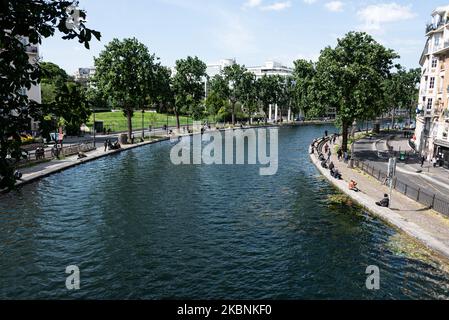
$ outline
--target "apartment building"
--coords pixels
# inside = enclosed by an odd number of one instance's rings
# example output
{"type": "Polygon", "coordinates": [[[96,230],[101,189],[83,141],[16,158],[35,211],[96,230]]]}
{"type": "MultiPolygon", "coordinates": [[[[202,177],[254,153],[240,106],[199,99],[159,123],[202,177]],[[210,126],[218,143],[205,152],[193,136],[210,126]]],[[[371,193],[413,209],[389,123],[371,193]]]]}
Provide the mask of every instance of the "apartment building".
{"type": "Polygon", "coordinates": [[[429,159],[436,157],[439,161],[439,164],[449,168],[449,6],[436,8],[432,13],[432,22],[426,26],[426,44],[420,60],[422,71],[417,112],[415,139],[417,149],[425,156],[429,159]]]}
{"type": "MultiPolygon", "coordinates": [[[[26,52],[28,55],[30,64],[34,64],[37,63],[39,59],[39,46],[36,44],[31,44],[27,37],[22,37],[20,40],[25,47],[26,52]]],[[[34,85],[28,90],[25,88],[23,88],[23,94],[27,94],[29,101],[34,101],[40,104],[42,103],[41,92],[41,88],[40,84],[36,84],[38,85],[34,85]]],[[[30,125],[29,129],[33,136],[37,136],[39,132],[39,122],[35,121],[32,118],[30,121],[30,125]]]]}
{"type": "Polygon", "coordinates": [[[79,69],[75,72],[74,79],[77,82],[87,85],[90,79],[94,76],[96,71],[95,67],[91,67],[89,68],[77,68],[79,69]]]}

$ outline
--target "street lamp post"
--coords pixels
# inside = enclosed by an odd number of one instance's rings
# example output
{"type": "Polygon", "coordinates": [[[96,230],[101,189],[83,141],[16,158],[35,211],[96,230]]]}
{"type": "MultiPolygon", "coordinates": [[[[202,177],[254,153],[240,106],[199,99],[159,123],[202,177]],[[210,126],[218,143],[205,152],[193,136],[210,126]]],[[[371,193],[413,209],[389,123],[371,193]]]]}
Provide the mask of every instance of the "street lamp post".
{"type": "Polygon", "coordinates": [[[146,140],[145,139],[145,135],[144,130],[145,132],[144,119],[144,108],[142,108],[142,141],[146,140]]]}
{"type": "Polygon", "coordinates": [[[96,148],[96,117],[95,108],[91,109],[93,110],[93,140],[94,148],[96,148]]]}

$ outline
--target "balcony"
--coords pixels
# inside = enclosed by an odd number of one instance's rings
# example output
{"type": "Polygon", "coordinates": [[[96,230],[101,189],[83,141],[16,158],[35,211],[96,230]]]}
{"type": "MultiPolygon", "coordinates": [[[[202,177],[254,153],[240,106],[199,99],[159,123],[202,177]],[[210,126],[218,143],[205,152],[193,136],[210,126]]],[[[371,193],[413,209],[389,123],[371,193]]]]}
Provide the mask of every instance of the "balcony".
{"type": "Polygon", "coordinates": [[[434,54],[437,55],[445,53],[449,50],[449,40],[448,40],[443,43],[439,45],[434,48],[434,54]]]}
{"type": "Polygon", "coordinates": [[[25,49],[26,53],[31,54],[37,54],[38,52],[38,47],[30,44],[25,47],[25,49]]]}
{"type": "Polygon", "coordinates": [[[449,22],[448,19],[443,19],[437,24],[432,24],[434,23],[427,24],[426,29],[426,34],[427,34],[436,30],[437,30],[442,27],[449,22]]]}

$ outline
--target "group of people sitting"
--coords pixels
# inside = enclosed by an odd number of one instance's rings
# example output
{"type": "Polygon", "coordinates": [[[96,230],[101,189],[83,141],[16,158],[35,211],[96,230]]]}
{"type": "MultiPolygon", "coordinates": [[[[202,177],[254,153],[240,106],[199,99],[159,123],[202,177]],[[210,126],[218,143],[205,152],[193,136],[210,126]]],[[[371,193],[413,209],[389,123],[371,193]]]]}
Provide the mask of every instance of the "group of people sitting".
{"type": "Polygon", "coordinates": [[[342,175],[339,171],[335,166],[333,162],[328,158],[326,159],[324,155],[321,153],[320,153],[318,158],[321,164],[322,168],[327,169],[331,170],[330,171],[331,176],[338,180],[340,180],[342,179],[342,175]],[[330,160],[330,164],[328,166],[328,164],[330,160]]]}
{"type": "Polygon", "coordinates": [[[116,150],[121,149],[121,146],[119,142],[117,141],[116,140],[113,144],[109,139],[107,143],[108,145],[108,149],[111,150],[116,150]]]}
{"type": "Polygon", "coordinates": [[[338,180],[341,180],[342,178],[342,176],[338,169],[336,168],[333,162],[332,161],[329,165],[329,167],[330,173],[332,177],[338,180]]]}

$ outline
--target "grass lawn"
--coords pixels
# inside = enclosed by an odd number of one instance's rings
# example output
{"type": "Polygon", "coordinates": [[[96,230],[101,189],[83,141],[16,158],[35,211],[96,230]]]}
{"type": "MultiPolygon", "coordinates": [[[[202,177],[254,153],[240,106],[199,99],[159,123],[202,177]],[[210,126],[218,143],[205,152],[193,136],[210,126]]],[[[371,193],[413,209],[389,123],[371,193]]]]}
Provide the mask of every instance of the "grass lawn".
{"type": "MultiPolygon", "coordinates": [[[[104,127],[106,130],[110,128],[112,132],[127,131],[127,120],[122,111],[116,112],[110,112],[96,113],[96,121],[104,121],[104,127]]],[[[150,124],[150,118],[155,116],[155,121],[152,125],[157,128],[167,124],[167,114],[161,114],[145,112],[144,115],[144,127],[148,128],[150,124]]],[[[142,112],[135,112],[132,120],[133,130],[142,129],[142,112]]],[[[180,125],[192,125],[192,119],[184,116],[180,116],[180,125]]],[[[168,115],[168,126],[176,126],[176,117],[173,115],[168,115]]],[[[93,115],[91,115],[89,122],[86,126],[93,127],[93,115]]]]}

